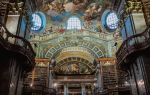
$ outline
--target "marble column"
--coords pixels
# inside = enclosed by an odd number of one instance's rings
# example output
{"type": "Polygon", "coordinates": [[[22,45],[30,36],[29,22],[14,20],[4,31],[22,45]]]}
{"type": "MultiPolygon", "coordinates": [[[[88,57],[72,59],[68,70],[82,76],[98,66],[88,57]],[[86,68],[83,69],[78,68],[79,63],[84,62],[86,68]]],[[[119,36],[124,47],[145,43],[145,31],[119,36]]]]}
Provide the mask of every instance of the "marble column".
{"type": "Polygon", "coordinates": [[[53,82],[52,69],[52,65],[50,63],[49,68],[49,88],[52,88],[53,86],[53,82]]]}
{"type": "Polygon", "coordinates": [[[64,84],[64,95],[68,95],[68,85],[66,84],[64,84]]]}
{"type": "Polygon", "coordinates": [[[82,95],[86,95],[86,91],[85,84],[82,84],[81,87],[82,91],[82,95]]]}
{"type": "Polygon", "coordinates": [[[97,83],[98,89],[99,87],[102,91],[103,86],[102,85],[102,78],[101,73],[102,75],[100,65],[99,63],[97,66],[97,83]]]}

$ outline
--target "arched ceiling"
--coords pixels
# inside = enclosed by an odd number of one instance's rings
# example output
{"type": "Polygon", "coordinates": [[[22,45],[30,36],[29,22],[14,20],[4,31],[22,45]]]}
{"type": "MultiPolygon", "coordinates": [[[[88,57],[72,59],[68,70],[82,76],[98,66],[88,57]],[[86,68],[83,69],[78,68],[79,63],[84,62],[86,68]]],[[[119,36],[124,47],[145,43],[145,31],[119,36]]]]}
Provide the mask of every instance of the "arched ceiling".
{"type": "Polygon", "coordinates": [[[98,33],[86,31],[82,32],[78,31],[66,31],[66,32],[62,34],[63,33],[56,33],[58,32],[53,33],[50,35],[37,35],[33,37],[32,38],[30,41],[32,43],[36,43],[41,47],[43,48],[42,55],[41,57],[47,58],[51,58],[59,55],[62,50],[62,49],[70,47],[79,47],[77,50],[77,48],[74,50],[78,51],[83,49],[90,53],[94,58],[96,58],[103,57],[107,55],[108,42],[111,41],[113,41],[113,35],[104,34],[102,33],[98,33]]]}
{"type": "MultiPolygon", "coordinates": [[[[92,53],[90,54],[96,58],[103,57],[105,56],[105,50],[103,46],[102,45],[98,45],[94,43],[86,41],[82,40],[84,41],[77,42],[73,43],[75,42],[71,42],[69,39],[69,41],[61,42],[62,43],[57,43],[57,45],[56,46],[52,46],[50,49],[49,47],[47,51],[46,49],[45,56],[47,58],[51,58],[55,56],[55,57],[59,55],[63,48],[72,47],[81,47],[86,49],[86,51],[87,49],[89,53],[92,53]]],[[[76,51],[78,51],[77,49],[76,51]]]]}
{"type": "Polygon", "coordinates": [[[73,72],[71,72],[77,74],[77,72],[75,71],[74,70],[80,71],[83,71],[79,73],[84,73],[91,74],[95,69],[95,67],[93,63],[95,58],[105,57],[106,55],[107,41],[110,41],[111,37],[110,39],[111,36],[107,37],[108,35],[85,31],[83,33],[78,31],[73,31],[75,32],[69,31],[62,34],[57,32],[52,34],[52,35],[35,36],[31,41],[32,43],[36,43],[35,42],[41,47],[43,51],[41,52],[39,52],[39,54],[43,53],[43,57],[48,59],[55,58],[57,64],[56,65],[55,69],[57,73],[61,73],[64,74],[70,72],[65,69],[69,67],[68,66],[72,69],[71,70],[73,69],[73,72]],[[85,68],[78,68],[80,66],[85,68]],[[80,63],[79,64],[81,65],[74,65],[76,64],[80,63]],[[74,69],[75,68],[77,69],[74,69]]]}
{"type": "Polygon", "coordinates": [[[58,62],[58,63],[63,60],[70,57],[77,57],[82,58],[87,60],[91,63],[93,63],[94,59],[94,57],[90,54],[86,48],[78,47],[66,47],[68,48],[63,48],[59,54],[56,58],[56,62],[58,62]]]}
{"type": "Polygon", "coordinates": [[[31,43],[36,44],[37,57],[50,59],[55,58],[57,65],[56,63],[55,69],[56,73],[71,74],[90,74],[95,71],[95,66],[93,63],[96,58],[99,58],[108,56],[108,52],[112,49],[108,47],[112,45],[107,43],[112,42],[114,41],[113,34],[108,32],[107,30],[102,28],[101,23],[101,15],[105,9],[107,7],[112,3],[111,0],[38,0],[38,3],[39,11],[43,12],[46,16],[46,21],[47,23],[46,28],[43,32],[39,33],[33,33],[33,36],[30,41],[31,43]],[[66,25],[67,21],[71,16],[75,16],[78,17],[81,22],[81,28],[80,30],[76,29],[69,30],[66,28],[67,24],[66,25]],[[49,32],[51,28],[52,32],[49,32]],[[61,33],[60,30],[64,30],[61,33]]]}

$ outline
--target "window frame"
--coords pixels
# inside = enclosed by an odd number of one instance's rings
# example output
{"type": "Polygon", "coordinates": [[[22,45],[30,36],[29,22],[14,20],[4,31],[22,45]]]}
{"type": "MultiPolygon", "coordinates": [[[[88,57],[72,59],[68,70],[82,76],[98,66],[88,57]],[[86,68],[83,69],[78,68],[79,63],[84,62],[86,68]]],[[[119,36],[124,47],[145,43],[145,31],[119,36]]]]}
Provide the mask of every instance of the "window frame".
{"type": "Polygon", "coordinates": [[[72,16],[68,18],[67,23],[66,29],[68,30],[75,29],[79,30],[82,29],[82,23],[79,17],[75,16],[72,16]],[[73,24],[74,23],[76,24],[73,24]]]}
{"type": "Polygon", "coordinates": [[[114,12],[109,12],[106,17],[106,24],[107,28],[109,28],[111,30],[116,30],[118,28],[118,24],[119,20],[116,13],[114,12]],[[112,20],[116,20],[115,24],[114,21],[110,22],[112,23],[107,23],[109,22],[107,21],[112,19],[112,20]],[[116,18],[111,17],[114,16],[116,18]],[[113,25],[115,26],[110,26],[113,25]],[[110,19],[108,19],[108,18],[109,18],[110,19]]]}
{"type": "MultiPolygon", "coordinates": [[[[38,15],[40,17],[41,20],[41,27],[39,29],[36,29],[34,30],[32,29],[32,25],[30,29],[32,32],[39,33],[39,32],[44,32],[44,30],[46,26],[46,17],[45,14],[43,12],[36,12],[31,15],[32,16],[34,14],[38,15]]],[[[31,22],[33,19],[31,19],[31,22]]],[[[32,18],[32,17],[31,18],[32,18]]]]}
{"type": "Polygon", "coordinates": [[[37,13],[32,14],[32,23],[33,23],[33,26],[31,26],[31,29],[32,31],[37,31],[40,30],[43,24],[41,16],[37,13]],[[35,28],[34,25],[36,26],[35,28]],[[37,20],[37,21],[36,20],[37,20]],[[34,24],[35,23],[35,24],[34,24]],[[40,23],[40,24],[39,23],[40,23]]]}

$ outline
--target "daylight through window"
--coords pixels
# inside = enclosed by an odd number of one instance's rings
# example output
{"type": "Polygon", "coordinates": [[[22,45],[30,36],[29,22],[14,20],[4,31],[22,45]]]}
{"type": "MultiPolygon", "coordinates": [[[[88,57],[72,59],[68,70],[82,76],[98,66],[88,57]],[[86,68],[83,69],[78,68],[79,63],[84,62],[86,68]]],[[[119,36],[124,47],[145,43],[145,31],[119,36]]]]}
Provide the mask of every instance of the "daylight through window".
{"type": "Polygon", "coordinates": [[[37,14],[33,14],[32,17],[33,18],[32,21],[32,25],[31,29],[35,31],[39,30],[42,26],[42,21],[41,17],[37,14]]]}
{"type": "Polygon", "coordinates": [[[74,16],[72,17],[70,17],[67,22],[67,29],[81,29],[81,22],[79,18],[74,16]]]}

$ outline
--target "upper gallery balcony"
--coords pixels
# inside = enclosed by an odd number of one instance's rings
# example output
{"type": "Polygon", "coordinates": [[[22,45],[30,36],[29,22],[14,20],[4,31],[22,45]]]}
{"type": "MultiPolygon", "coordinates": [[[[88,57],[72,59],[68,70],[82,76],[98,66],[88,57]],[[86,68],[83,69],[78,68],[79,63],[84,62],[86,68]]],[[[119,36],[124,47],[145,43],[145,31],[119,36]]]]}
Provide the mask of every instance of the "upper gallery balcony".
{"type": "Polygon", "coordinates": [[[0,48],[1,48],[0,50],[2,51],[6,51],[20,54],[20,55],[24,56],[28,59],[29,63],[28,61],[25,65],[28,67],[29,67],[27,71],[29,70],[29,71],[34,67],[35,63],[34,59],[35,57],[35,53],[33,49],[32,48],[31,44],[25,39],[21,37],[11,34],[4,25],[0,25],[0,48]]]}
{"type": "Polygon", "coordinates": [[[141,51],[145,50],[150,47],[150,28],[147,28],[145,31],[139,34],[138,34],[131,36],[124,41],[118,50],[116,54],[117,59],[117,63],[120,65],[126,61],[126,62],[130,60],[128,59],[132,58],[130,57],[134,55],[134,56],[141,51]]]}

